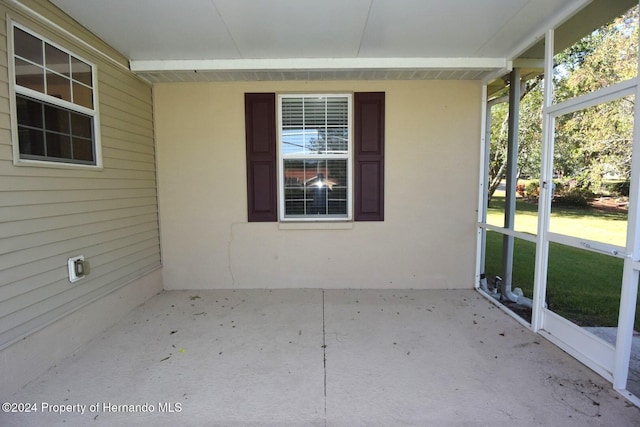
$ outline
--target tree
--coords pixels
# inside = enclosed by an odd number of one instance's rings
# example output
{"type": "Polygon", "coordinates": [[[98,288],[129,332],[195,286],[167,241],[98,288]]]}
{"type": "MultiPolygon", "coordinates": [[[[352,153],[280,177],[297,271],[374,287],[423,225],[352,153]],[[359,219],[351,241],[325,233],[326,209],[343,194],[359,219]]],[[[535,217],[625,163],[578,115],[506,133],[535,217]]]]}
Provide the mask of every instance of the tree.
{"type": "MultiPolygon", "coordinates": [[[[626,180],[630,178],[633,125],[633,113],[635,102],[634,97],[625,97],[559,117],[556,121],[555,160],[556,170],[575,179],[580,187],[595,192],[601,191],[604,177],[608,174],[626,180]]],[[[638,7],[634,7],[629,12],[584,38],[557,57],[554,78],[556,101],[562,101],[636,77],[638,64],[638,7]]]]}
{"type": "MultiPolygon", "coordinates": [[[[596,192],[600,191],[604,176],[608,174],[627,180],[630,175],[633,123],[634,97],[626,97],[556,118],[554,169],[559,175],[571,178],[581,187],[596,192]]],[[[609,24],[599,28],[556,56],[553,76],[555,102],[560,102],[632,78],[637,74],[638,60],[638,6],[609,24]]],[[[527,82],[521,95],[518,154],[518,174],[534,177],[539,177],[542,133],[542,97],[543,75],[527,82]]],[[[490,141],[489,200],[504,177],[506,170],[506,156],[508,125],[508,104],[498,104],[492,108],[492,124],[490,141]]]]}
{"type": "MultiPolygon", "coordinates": [[[[541,84],[543,80],[542,75],[526,82],[521,90],[520,107],[517,175],[534,176],[539,176],[540,151],[542,136],[542,95],[541,84]]],[[[492,124],[490,140],[490,159],[488,196],[490,200],[506,174],[507,158],[508,134],[508,103],[498,103],[492,109],[492,124]]]]}

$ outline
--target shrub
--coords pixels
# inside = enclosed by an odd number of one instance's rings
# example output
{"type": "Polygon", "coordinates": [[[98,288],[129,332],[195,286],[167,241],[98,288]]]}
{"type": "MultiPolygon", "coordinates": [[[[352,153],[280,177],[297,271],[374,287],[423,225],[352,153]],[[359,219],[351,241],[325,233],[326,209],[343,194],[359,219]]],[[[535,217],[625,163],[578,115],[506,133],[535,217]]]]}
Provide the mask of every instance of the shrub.
{"type": "Polygon", "coordinates": [[[539,182],[537,181],[531,181],[525,186],[524,193],[526,198],[531,199],[537,199],[539,195],[539,182]]]}
{"type": "Polygon", "coordinates": [[[590,202],[594,200],[595,196],[593,192],[583,188],[575,187],[561,192],[558,198],[556,199],[558,203],[564,205],[569,206],[584,207],[588,206],[590,202]]]}
{"type": "Polygon", "coordinates": [[[621,182],[617,182],[610,185],[611,191],[610,189],[611,192],[621,196],[627,197],[629,196],[630,188],[630,181],[623,181],[621,182]]]}

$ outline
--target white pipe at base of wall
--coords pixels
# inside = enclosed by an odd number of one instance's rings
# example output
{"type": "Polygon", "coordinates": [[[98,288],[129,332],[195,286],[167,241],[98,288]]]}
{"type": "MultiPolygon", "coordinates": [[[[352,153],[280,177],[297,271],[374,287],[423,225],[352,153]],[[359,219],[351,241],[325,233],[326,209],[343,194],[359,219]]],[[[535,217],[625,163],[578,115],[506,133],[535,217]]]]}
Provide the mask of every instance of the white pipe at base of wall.
{"type": "MultiPolygon", "coordinates": [[[[504,282],[500,276],[496,276],[496,289],[492,292],[483,288],[483,290],[498,299],[501,297],[511,302],[530,308],[532,308],[533,304],[533,300],[523,296],[523,292],[521,288],[511,289],[511,284],[504,282]]],[[[486,285],[486,276],[485,278],[485,287],[486,285]]],[[[482,286],[482,278],[481,280],[481,288],[482,286]]]]}
{"type": "Polygon", "coordinates": [[[497,289],[497,287],[490,289],[489,290],[485,272],[484,274],[483,272],[480,277],[480,286],[481,290],[485,292],[488,295],[492,297],[497,300],[500,300],[500,294],[497,289]]]}

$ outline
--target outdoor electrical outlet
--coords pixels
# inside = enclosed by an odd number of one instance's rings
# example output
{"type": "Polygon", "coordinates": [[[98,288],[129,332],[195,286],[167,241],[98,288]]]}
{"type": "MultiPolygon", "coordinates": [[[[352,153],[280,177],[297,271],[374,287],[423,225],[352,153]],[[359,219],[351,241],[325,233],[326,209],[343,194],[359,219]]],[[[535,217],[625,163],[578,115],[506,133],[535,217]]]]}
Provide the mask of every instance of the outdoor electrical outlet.
{"type": "Polygon", "coordinates": [[[69,282],[73,283],[85,277],[86,271],[86,263],[83,256],[77,256],[68,259],[68,264],[69,282]]]}

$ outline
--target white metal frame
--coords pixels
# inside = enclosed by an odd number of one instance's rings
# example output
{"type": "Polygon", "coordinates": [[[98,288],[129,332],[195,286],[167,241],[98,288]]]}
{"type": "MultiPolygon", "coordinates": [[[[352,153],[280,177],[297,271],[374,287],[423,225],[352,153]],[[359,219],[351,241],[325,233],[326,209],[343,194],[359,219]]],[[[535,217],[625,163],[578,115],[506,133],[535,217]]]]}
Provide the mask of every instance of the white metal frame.
{"type": "MultiPolygon", "coordinates": [[[[536,320],[534,330],[542,332],[549,339],[607,379],[613,382],[615,388],[626,387],[633,323],[633,314],[635,299],[631,302],[632,287],[637,289],[638,272],[633,270],[630,259],[635,250],[633,240],[637,226],[634,222],[637,217],[637,181],[632,181],[635,191],[635,206],[630,205],[629,218],[627,228],[627,243],[625,247],[592,241],[586,239],[550,232],[551,200],[553,196],[552,179],[554,144],[554,124],[557,117],[638,93],[638,77],[553,105],[552,98],[553,89],[551,79],[546,80],[543,117],[544,123],[542,180],[539,210],[539,231],[540,242],[537,251],[536,279],[535,288],[538,294],[534,296],[536,320]],[[623,279],[621,285],[622,292],[620,304],[617,344],[613,346],[553,312],[542,305],[546,291],[546,277],[548,262],[548,247],[550,242],[560,243],[567,246],[600,253],[624,260],[623,279]],[[624,356],[624,350],[627,346],[629,351],[624,356]],[[631,328],[631,335],[625,330],[631,328]]],[[[546,75],[552,75],[553,47],[553,31],[547,33],[547,48],[545,62],[546,75]]],[[[637,129],[637,110],[634,126],[634,155],[638,148],[637,129]]],[[[640,165],[634,156],[633,169],[640,165]]]]}
{"type": "MultiPolygon", "coordinates": [[[[634,113],[634,121],[630,197],[628,220],[626,249],[627,253],[624,262],[623,278],[618,325],[618,329],[613,376],[613,387],[640,407],[640,396],[634,396],[626,390],[633,335],[633,328],[635,316],[640,315],[635,312],[638,295],[638,285],[640,278],[640,134],[640,108],[636,106],[634,113]]],[[[640,99],[640,60],[638,66],[638,75],[635,79],[635,96],[636,104],[640,99]]]]}
{"type": "MultiPolygon", "coordinates": [[[[487,106],[486,81],[482,92],[481,160],[479,193],[478,234],[478,250],[476,262],[476,288],[479,288],[479,278],[482,267],[486,229],[536,243],[535,273],[532,318],[530,326],[516,315],[511,313],[514,318],[551,341],[611,382],[615,390],[640,407],[640,396],[635,396],[626,390],[633,333],[633,328],[640,275],[640,108],[635,108],[630,198],[626,245],[622,247],[549,232],[551,210],[554,140],[554,123],[556,117],[634,94],[636,100],[640,100],[640,76],[600,90],[559,103],[553,104],[553,88],[551,79],[545,79],[543,107],[543,149],[541,161],[541,174],[537,236],[486,224],[486,183],[484,174],[487,162],[486,148],[489,144],[486,125],[487,106]],[[545,303],[549,242],[556,242],[573,247],[600,253],[623,259],[623,273],[616,345],[611,345],[546,308],[545,303]]],[[[545,35],[545,76],[551,76],[553,72],[554,42],[554,30],[548,30],[545,35]]],[[[495,302],[492,297],[482,292],[490,301],[495,302]]]]}

